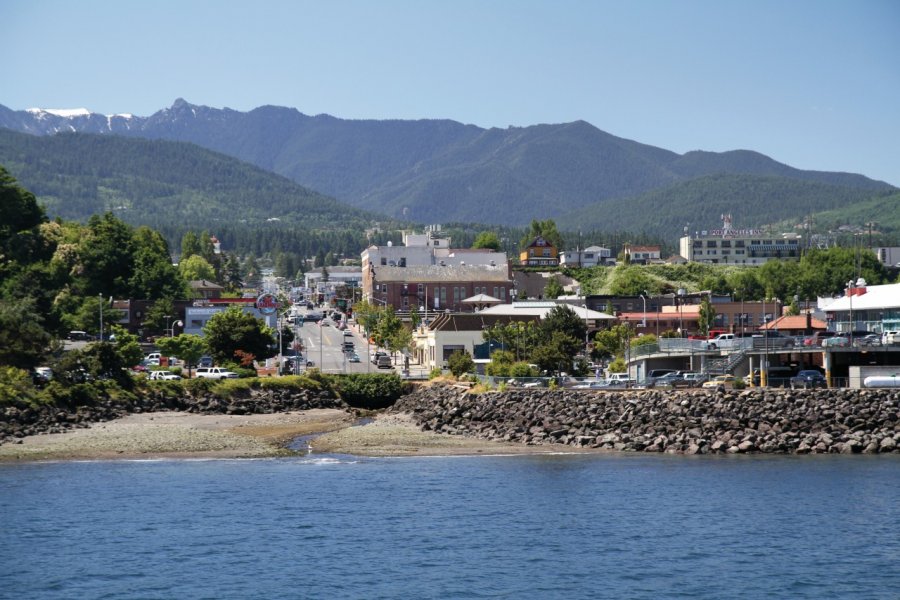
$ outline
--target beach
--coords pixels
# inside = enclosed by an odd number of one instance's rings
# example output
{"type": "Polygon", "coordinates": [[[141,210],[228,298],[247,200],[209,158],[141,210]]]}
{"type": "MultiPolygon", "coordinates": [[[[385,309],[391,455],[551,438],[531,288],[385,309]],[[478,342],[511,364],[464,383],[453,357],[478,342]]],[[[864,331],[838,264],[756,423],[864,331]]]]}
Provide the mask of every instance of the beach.
{"type": "Polygon", "coordinates": [[[214,415],[177,412],[159,412],[130,414],[120,419],[93,424],[89,427],[58,433],[27,436],[18,443],[0,445],[0,461],[85,460],[181,458],[251,458],[285,456],[293,454],[285,445],[299,436],[311,436],[310,443],[312,453],[347,454],[366,456],[388,456],[544,453],[576,450],[563,447],[541,447],[482,440],[469,437],[444,435],[421,431],[406,414],[379,414],[364,425],[357,425],[358,417],[347,411],[336,409],[314,409],[303,411],[246,415],[214,415]]]}

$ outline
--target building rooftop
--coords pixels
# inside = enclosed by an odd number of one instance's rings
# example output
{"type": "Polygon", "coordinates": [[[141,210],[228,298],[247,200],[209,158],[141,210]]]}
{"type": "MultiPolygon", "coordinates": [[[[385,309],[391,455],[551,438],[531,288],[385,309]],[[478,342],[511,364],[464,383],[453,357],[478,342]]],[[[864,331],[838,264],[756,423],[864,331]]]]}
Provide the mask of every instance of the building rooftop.
{"type": "Polygon", "coordinates": [[[510,282],[508,267],[504,264],[495,266],[485,265],[454,265],[450,266],[432,265],[420,265],[403,267],[381,266],[373,266],[376,281],[380,283],[396,281],[416,283],[431,283],[468,281],[479,282],[485,281],[503,283],[510,282]]]}

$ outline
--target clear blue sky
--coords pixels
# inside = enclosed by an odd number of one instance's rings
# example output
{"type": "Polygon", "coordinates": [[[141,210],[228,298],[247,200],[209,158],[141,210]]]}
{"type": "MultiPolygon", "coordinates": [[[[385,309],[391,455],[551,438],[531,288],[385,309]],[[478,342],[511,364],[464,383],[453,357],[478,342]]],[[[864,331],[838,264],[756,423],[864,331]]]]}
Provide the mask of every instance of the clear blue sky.
{"type": "Polygon", "coordinates": [[[245,111],[266,104],[294,107],[306,114],[324,113],[347,119],[400,119],[445,118],[489,128],[584,120],[611,134],[676,151],[751,149],[798,168],[856,172],[900,186],[900,0],[682,0],[490,0],[252,1],[4,0],[0,5],[0,56],[4,57],[0,103],[11,108],[85,108],[105,114],[126,113],[147,116],[182,97],[193,103],[245,111]]]}

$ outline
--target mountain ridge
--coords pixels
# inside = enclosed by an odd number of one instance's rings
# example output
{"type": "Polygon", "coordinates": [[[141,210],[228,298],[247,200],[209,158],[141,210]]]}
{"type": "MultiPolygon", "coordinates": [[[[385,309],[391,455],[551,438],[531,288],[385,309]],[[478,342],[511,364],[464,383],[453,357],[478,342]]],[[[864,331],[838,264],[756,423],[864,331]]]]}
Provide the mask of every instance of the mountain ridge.
{"type": "MultiPolygon", "coordinates": [[[[40,136],[64,130],[189,142],[243,160],[361,209],[425,223],[454,221],[522,225],[532,221],[580,211],[594,212],[690,180],[724,174],[774,177],[877,192],[896,188],[857,174],[800,170],[748,149],[717,152],[697,150],[681,154],[609,134],[582,120],[565,123],[486,129],[445,119],[409,120],[346,120],[324,114],[308,116],[294,108],[264,105],[246,112],[195,105],[179,97],[171,106],[146,117],[79,115],[69,117],[0,108],[0,126],[40,136]]],[[[732,202],[743,201],[738,193],[732,202]]]]}

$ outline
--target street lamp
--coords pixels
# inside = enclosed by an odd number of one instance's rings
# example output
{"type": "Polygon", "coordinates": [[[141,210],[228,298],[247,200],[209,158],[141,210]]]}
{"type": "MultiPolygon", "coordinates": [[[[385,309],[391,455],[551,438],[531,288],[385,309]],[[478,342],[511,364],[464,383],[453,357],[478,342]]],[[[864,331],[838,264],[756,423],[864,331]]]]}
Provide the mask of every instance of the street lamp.
{"type": "MultiPolygon", "coordinates": [[[[642,323],[642,329],[646,330],[646,297],[642,294],[639,295],[643,302],[642,323]]],[[[646,290],[643,292],[649,296],[649,294],[646,290]]]]}
{"type": "Polygon", "coordinates": [[[848,287],[847,292],[849,303],[849,344],[852,348],[853,344],[853,328],[854,330],[853,321],[852,303],[854,282],[852,278],[848,283],[848,287]]]}
{"type": "Polygon", "coordinates": [[[104,339],[103,326],[103,310],[102,312],[103,304],[103,293],[98,294],[99,302],[99,336],[101,343],[104,339]]]}

